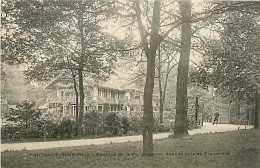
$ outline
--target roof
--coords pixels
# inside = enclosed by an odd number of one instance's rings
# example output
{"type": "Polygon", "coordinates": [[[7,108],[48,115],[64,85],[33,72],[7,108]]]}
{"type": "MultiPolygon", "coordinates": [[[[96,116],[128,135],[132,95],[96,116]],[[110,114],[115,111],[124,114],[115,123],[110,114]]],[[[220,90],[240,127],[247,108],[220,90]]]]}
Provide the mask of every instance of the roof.
{"type": "Polygon", "coordinates": [[[64,72],[62,73],[56,77],[51,80],[44,88],[45,89],[51,89],[57,85],[57,83],[62,84],[61,81],[65,82],[66,80],[69,84],[70,83],[72,82],[72,78],[68,77],[68,75],[64,72]]]}
{"type": "MultiPolygon", "coordinates": [[[[87,86],[97,86],[101,88],[109,89],[114,90],[121,90],[119,91],[126,90],[136,90],[141,91],[141,89],[136,86],[133,81],[125,79],[119,79],[116,77],[111,77],[109,80],[105,81],[96,81],[93,79],[89,77],[85,77],[84,80],[84,85],[87,86]]],[[[59,88],[72,88],[73,86],[73,81],[71,77],[64,72],[62,74],[55,78],[47,84],[44,88],[45,89],[53,89],[58,87],[59,88]]]]}
{"type": "Polygon", "coordinates": [[[115,80],[111,79],[105,82],[98,86],[100,87],[114,90],[121,90],[121,88],[119,82],[115,80]]]}
{"type": "MultiPolygon", "coordinates": [[[[52,89],[57,87],[62,88],[68,88],[73,87],[73,80],[70,74],[69,74],[65,72],[64,72],[58,76],[50,81],[44,88],[45,89],[52,89]]],[[[95,82],[92,78],[86,77],[84,79],[84,83],[88,85],[94,85],[95,83],[95,82]]]]}

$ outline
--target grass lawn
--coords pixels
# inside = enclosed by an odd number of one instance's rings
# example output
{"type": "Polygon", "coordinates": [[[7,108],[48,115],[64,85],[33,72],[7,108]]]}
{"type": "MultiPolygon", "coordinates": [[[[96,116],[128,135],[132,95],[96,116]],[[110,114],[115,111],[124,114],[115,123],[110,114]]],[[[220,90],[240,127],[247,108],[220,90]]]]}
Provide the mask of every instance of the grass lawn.
{"type": "Polygon", "coordinates": [[[24,151],[9,151],[1,153],[1,163],[3,168],[14,168],[18,167],[33,168],[47,167],[62,168],[72,167],[75,168],[88,167],[92,168],[97,167],[108,167],[115,168],[132,167],[137,168],[141,167],[146,168],[154,167],[159,168],[169,167],[180,168],[191,168],[195,167],[204,168],[256,168],[260,166],[260,148],[259,144],[260,136],[260,129],[255,130],[240,130],[231,132],[219,133],[214,133],[199,135],[195,135],[182,138],[171,138],[154,141],[154,156],[142,156],[142,142],[132,142],[117,144],[113,144],[93,146],[75,147],[48,149],[44,150],[24,151]]]}

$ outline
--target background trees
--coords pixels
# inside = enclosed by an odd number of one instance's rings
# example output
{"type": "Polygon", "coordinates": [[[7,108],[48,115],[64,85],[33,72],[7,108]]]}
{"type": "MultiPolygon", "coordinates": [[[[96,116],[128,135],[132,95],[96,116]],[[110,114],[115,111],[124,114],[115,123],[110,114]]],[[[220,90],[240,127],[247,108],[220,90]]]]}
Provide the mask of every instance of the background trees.
{"type": "Polygon", "coordinates": [[[238,6],[237,10],[232,10],[221,15],[221,17],[217,19],[216,24],[218,28],[219,40],[210,40],[204,44],[205,51],[204,60],[199,70],[191,75],[193,80],[203,85],[203,86],[212,85],[216,88],[218,88],[218,92],[224,96],[230,96],[230,102],[235,102],[236,104],[237,120],[239,120],[240,112],[240,103],[252,104],[252,103],[256,96],[257,84],[259,81],[259,48],[259,9],[255,8],[260,4],[256,3],[248,3],[244,6],[238,6]]]}
{"type": "Polygon", "coordinates": [[[163,112],[165,109],[166,94],[167,88],[169,82],[169,78],[173,78],[172,72],[178,63],[177,62],[176,58],[175,58],[178,53],[177,49],[175,48],[173,48],[173,46],[168,44],[162,43],[159,48],[158,52],[158,56],[156,60],[156,65],[155,65],[157,72],[155,77],[158,78],[158,88],[160,99],[160,105],[159,109],[160,117],[160,123],[163,123],[163,112]]]}
{"type": "MultiPolygon", "coordinates": [[[[72,2],[62,1],[46,1],[42,2],[35,0],[37,1],[17,1],[11,6],[5,5],[5,9],[8,14],[7,21],[11,22],[17,26],[19,31],[22,35],[16,37],[15,35],[5,39],[6,44],[3,61],[14,60],[11,56],[13,52],[15,52],[17,47],[11,48],[9,46],[8,40],[18,40],[31,41],[32,38],[36,42],[27,47],[31,49],[26,52],[32,57],[25,56],[17,59],[18,62],[23,62],[25,59],[30,60],[30,66],[26,74],[31,79],[45,80],[58,75],[64,70],[70,70],[74,81],[74,86],[76,94],[78,87],[80,100],[79,108],[78,132],[80,136],[82,122],[83,118],[84,104],[83,76],[89,75],[104,76],[111,73],[113,68],[113,61],[115,61],[115,52],[112,52],[111,47],[115,47],[115,39],[102,31],[101,22],[106,21],[108,15],[107,11],[112,8],[112,3],[100,1],[84,1],[80,2],[76,1],[72,2]],[[76,75],[79,80],[75,80],[76,75]],[[78,81],[78,86],[76,83],[78,81]]],[[[11,31],[9,27],[5,28],[11,31]]]]}

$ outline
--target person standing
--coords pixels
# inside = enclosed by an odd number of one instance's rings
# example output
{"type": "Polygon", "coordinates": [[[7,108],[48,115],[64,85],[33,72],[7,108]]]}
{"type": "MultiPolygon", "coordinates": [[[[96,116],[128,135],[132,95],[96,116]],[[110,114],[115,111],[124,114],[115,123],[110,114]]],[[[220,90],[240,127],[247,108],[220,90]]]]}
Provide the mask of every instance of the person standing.
{"type": "Polygon", "coordinates": [[[216,122],[216,126],[218,124],[218,120],[219,116],[218,110],[214,115],[214,117],[213,126],[216,122]]]}

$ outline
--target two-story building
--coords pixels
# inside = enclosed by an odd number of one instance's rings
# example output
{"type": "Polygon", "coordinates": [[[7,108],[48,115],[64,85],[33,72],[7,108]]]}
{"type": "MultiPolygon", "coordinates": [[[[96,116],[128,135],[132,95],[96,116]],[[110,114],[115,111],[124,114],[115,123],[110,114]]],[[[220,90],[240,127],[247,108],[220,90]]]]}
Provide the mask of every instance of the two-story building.
{"type": "MultiPolygon", "coordinates": [[[[85,97],[84,102],[84,113],[94,110],[102,111],[107,112],[117,112],[124,111],[128,112],[133,111],[142,113],[143,109],[143,102],[144,97],[142,89],[138,88],[136,85],[131,82],[122,80],[109,80],[105,82],[96,81],[90,78],[84,78],[84,93],[85,97]]],[[[75,116],[76,112],[76,99],[74,87],[72,79],[63,74],[51,81],[44,89],[52,90],[47,100],[48,106],[48,112],[52,112],[57,114],[61,116],[70,115],[75,116]]],[[[158,96],[154,94],[154,100],[153,105],[155,110],[159,109],[158,108],[158,96]]]]}

